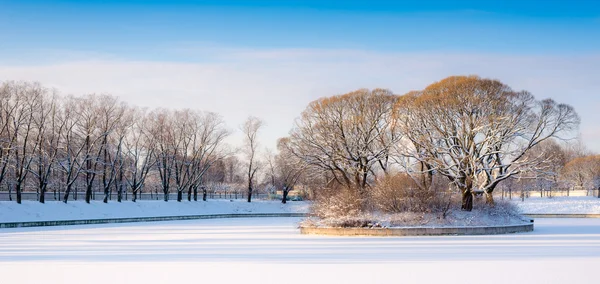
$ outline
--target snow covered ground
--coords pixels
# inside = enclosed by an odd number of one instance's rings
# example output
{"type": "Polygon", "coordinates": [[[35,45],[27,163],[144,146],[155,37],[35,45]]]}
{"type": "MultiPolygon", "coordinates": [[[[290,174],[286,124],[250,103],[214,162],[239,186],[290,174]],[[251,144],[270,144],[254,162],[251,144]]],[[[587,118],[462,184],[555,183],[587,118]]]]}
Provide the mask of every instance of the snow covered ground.
{"type": "Polygon", "coordinates": [[[143,223],[4,229],[0,231],[0,275],[2,283],[134,283],[238,283],[470,283],[599,283],[595,271],[600,259],[600,219],[537,219],[533,233],[487,236],[402,237],[341,237],[300,235],[297,226],[300,218],[242,218],[143,223]]]}
{"type": "Polygon", "coordinates": [[[600,214],[600,199],[592,196],[578,196],[572,197],[555,197],[551,198],[545,197],[533,197],[527,198],[523,201],[520,199],[513,199],[513,203],[518,206],[518,207],[522,213],[537,214],[600,214]]]}
{"type": "Polygon", "coordinates": [[[309,203],[297,201],[283,204],[279,201],[270,201],[256,200],[250,203],[243,200],[226,200],[219,199],[215,200],[192,202],[185,201],[181,202],[171,201],[167,202],[157,201],[121,202],[111,202],[107,203],[95,202],[88,204],[82,201],[74,201],[66,203],[54,201],[43,204],[35,201],[23,201],[22,205],[15,202],[0,202],[0,222],[15,222],[38,221],[95,219],[139,217],[172,216],[214,214],[241,213],[304,213],[308,211],[309,203]]]}
{"type": "MultiPolygon", "coordinates": [[[[112,202],[105,204],[101,202],[94,202],[90,204],[80,201],[75,201],[65,204],[61,202],[52,201],[45,204],[33,201],[25,201],[21,204],[8,201],[0,201],[0,222],[15,222],[38,221],[94,219],[111,218],[142,217],[192,215],[207,214],[248,213],[308,213],[310,203],[298,201],[282,204],[278,201],[270,201],[258,200],[248,203],[243,200],[229,200],[217,199],[205,202],[201,201],[196,202],[156,201],[143,200],[135,203],[129,201],[120,203],[112,202]]],[[[519,199],[511,200],[523,213],[538,214],[544,213],[565,214],[600,214],[600,199],[593,197],[572,197],[555,197],[551,198],[529,197],[523,202],[519,199]]]]}

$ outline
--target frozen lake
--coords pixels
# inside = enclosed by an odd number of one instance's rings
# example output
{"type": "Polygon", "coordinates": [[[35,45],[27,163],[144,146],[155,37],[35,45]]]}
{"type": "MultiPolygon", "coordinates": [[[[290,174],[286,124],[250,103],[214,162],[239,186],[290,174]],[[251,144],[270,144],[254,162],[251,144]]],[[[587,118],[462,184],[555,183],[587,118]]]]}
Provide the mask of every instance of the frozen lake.
{"type": "Polygon", "coordinates": [[[581,283],[598,283],[599,279],[594,272],[600,264],[600,219],[536,219],[534,232],[530,233],[492,236],[396,237],[340,237],[300,235],[297,228],[298,218],[257,218],[253,219],[223,219],[82,226],[7,229],[0,230],[0,276],[4,283],[133,283],[160,283],[175,281],[187,281],[191,283],[212,279],[220,283],[244,282],[249,283],[371,283],[411,282],[476,283],[561,283],[577,281],[581,283]]]}

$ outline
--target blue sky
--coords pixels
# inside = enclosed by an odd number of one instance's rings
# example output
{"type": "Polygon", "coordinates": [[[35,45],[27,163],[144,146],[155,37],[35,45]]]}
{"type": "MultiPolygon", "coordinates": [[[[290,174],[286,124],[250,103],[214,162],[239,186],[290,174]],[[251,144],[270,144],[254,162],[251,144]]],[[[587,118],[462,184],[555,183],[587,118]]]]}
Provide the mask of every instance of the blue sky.
{"type": "Polygon", "coordinates": [[[531,91],[540,98],[548,97],[574,105],[582,116],[582,137],[593,150],[600,151],[600,131],[594,124],[598,121],[600,58],[600,1],[332,1],[16,1],[0,0],[0,80],[35,80],[69,93],[107,92],[117,95],[134,104],[152,107],[195,107],[222,113],[233,130],[248,115],[263,116],[268,125],[265,129],[266,145],[274,145],[275,138],[286,135],[295,118],[310,101],[319,97],[348,92],[361,87],[385,87],[401,94],[413,89],[422,89],[429,83],[450,75],[475,74],[498,79],[514,87],[531,91]],[[226,103],[213,98],[228,98],[226,103]]]}
{"type": "Polygon", "coordinates": [[[596,1],[392,1],[112,1],[5,1],[0,1],[0,30],[6,40],[2,45],[3,50],[16,50],[36,48],[71,49],[107,52],[153,58],[156,54],[140,52],[143,47],[159,48],[171,44],[209,43],[229,46],[295,48],[350,48],[389,51],[479,51],[509,53],[566,53],[595,52],[600,44],[600,4],[596,1]]]}

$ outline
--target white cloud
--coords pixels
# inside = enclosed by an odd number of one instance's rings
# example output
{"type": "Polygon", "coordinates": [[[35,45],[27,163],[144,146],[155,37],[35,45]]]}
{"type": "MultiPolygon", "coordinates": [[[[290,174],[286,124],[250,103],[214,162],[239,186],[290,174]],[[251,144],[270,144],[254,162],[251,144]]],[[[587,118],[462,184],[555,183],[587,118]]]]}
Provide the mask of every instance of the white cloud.
{"type": "MultiPolygon", "coordinates": [[[[582,116],[582,134],[588,146],[596,151],[600,151],[599,134],[595,122],[600,120],[600,114],[596,106],[600,104],[600,82],[596,79],[600,71],[600,55],[566,56],[526,56],[489,54],[383,53],[349,50],[281,49],[254,50],[229,48],[225,49],[214,48],[209,51],[200,50],[211,57],[194,63],[155,61],[134,61],[103,56],[88,60],[65,60],[39,66],[34,63],[18,65],[0,65],[0,80],[34,80],[59,89],[63,93],[81,94],[94,92],[114,94],[133,104],[147,107],[194,108],[213,111],[223,115],[231,129],[235,130],[249,114],[265,119],[267,125],[262,133],[265,146],[274,147],[276,138],[287,135],[294,120],[309,102],[320,97],[348,92],[358,88],[388,88],[399,94],[424,87],[449,75],[472,74],[499,79],[516,89],[527,89],[539,98],[551,97],[560,102],[572,104],[582,116]]],[[[191,54],[199,51],[187,49],[183,52],[191,54]]]]}

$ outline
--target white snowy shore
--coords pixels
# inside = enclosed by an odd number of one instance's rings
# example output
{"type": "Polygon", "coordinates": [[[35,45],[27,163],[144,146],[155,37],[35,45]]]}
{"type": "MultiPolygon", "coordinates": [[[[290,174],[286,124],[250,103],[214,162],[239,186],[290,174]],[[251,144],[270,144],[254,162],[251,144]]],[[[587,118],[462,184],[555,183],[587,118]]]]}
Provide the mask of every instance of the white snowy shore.
{"type": "Polygon", "coordinates": [[[33,201],[23,201],[22,205],[15,202],[0,202],[0,222],[18,222],[41,221],[70,220],[103,219],[141,217],[177,216],[220,214],[261,213],[304,213],[308,212],[309,203],[298,201],[283,204],[279,201],[270,201],[256,200],[250,203],[242,200],[220,200],[215,200],[192,202],[185,201],[181,202],[171,201],[167,202],[161,201],[115,202],[104,203],[98,202],[86,203],[82,201],[75,201],[67,203],[53,201],[43,204],[33,201]]]}
{"type": "Polygon", "coordinates": [[[516,205],[523,214],[600,214],[600,198],[589,196],[574,196],[572,197],[554,197],[550,198],[546,197],[533,197],[527,198],[523,201],[520,199],[513,199],[512,203],[516,205]]]}

